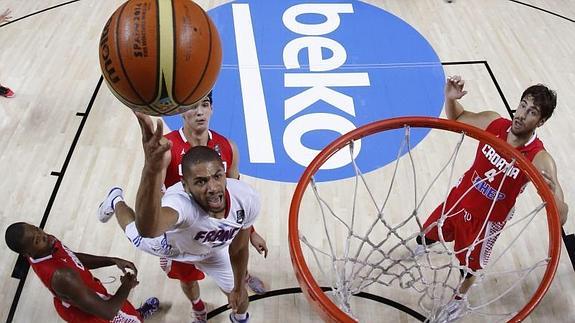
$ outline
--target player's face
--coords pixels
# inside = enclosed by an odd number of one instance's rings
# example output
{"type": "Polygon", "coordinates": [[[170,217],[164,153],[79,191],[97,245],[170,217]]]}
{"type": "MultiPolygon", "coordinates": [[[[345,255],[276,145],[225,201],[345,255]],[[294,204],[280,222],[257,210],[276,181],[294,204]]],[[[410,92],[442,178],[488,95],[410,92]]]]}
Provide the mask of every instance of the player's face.
{"type": "Polygon", "coordinates": [[[186,190],[205,211],[212,215],[221,215],[225,212],[226,202],[225,194],[226,182],[226,174],[223,165],[220,161],[211,161],[192,165],[187,178],[184,178],[183,183],[186,190]]]}
{"type": "Polygon", "coordinates": [[[37,227],[32,225],[26,224],[23,237],[22,236],[23,241],[26,246],[26,253],[32,257],[36,258],[50,254],[53,246],[56,239],[52,236],[47,234],[41,229],[37,227]]]}
{"type": "Polygon", "coordinates": [[[539,106],[534,105],[532,96],[528,96],[522,99],[514,115],[511,130],[512,133],[517,136],[527,135],[531,135],[533,131],[544,123],[541,117],[541,110],[539,106]]]}
{"type": "Polygon", "coordinates": [[[212,106],[209,100],[206,95],[200,102],[200,103],[195,105],[190,109],[183,114],[184,123],[186,127],[195,132],[200,131],[206,131],[209,127],[209,123],[212,113],[212,106]]]}

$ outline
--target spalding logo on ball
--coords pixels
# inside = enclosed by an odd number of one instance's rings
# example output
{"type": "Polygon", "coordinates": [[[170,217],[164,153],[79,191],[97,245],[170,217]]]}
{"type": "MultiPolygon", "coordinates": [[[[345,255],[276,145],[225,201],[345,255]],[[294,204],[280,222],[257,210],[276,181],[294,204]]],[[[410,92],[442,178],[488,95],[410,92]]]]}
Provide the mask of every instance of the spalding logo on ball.
{"type": "Polygon", "coordinates": [[[155,116],[183,113],[209,93],[214,85],[220,70],[222,58],[221,42],[216,28],[211,19],[201,7],[189,0],[129,0],[116,10],[108,20],[102,32],[99,48],[99,55],[102,72],[111,91],[121,102],[136,111],[155,116]]]}

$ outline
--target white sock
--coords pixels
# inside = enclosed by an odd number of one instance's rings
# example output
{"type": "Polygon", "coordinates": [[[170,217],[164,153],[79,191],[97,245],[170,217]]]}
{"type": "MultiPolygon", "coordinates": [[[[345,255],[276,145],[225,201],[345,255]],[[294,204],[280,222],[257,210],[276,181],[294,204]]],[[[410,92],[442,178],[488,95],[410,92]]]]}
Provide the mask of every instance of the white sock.
{"type": "Polygon", "coordinates": [[[119,202],[123,202],[124,200],[122,196],[121,195],[116,197],[115,197],[112,202],[112,208],[115,212],[116,204],[119,202]]]}
{"type": "Polygon", "coordinates": [[[242,314],[238,313],[234,313],[234,317],[238,320],[245,320],[247,316],[247,312],[242,314]]]}

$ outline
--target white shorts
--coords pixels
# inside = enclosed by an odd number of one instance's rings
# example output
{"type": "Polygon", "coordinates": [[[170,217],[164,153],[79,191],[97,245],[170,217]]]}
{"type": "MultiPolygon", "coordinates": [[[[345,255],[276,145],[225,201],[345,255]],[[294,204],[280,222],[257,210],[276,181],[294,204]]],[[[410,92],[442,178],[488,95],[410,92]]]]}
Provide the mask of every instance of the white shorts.
{"type": "Polygon", "coordinates": [[[216,281],[216,283],[224,292],[229,293],[233,290],[234,284],[234,278],[229,255],[228,247],[215,249],[207,255],[205,255],[199,260],[190,260],[180,256],[172,254],[170,250],[167,246],[165,236],[161,236],[154,238],[144,238],[140,236],[134,221],[126,226],[125,234],[135,247],[144,252],[160,257],[165,257],[180,262],[193,264],[199,269],[216,281]]]}

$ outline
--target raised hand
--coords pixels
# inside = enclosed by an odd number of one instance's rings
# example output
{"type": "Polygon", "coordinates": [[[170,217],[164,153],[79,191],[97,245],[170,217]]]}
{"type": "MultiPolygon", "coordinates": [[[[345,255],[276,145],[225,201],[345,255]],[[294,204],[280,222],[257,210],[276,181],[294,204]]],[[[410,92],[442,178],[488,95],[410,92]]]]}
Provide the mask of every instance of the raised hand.
{"type": "Polygon", "coordinates": [[[465,81],[461,79],[461,76],[457,75],[453,75],[455,76],[450,76],[447,80],[445,87],[445,96],[446,100],[456,100],[460,99],[467,94],[467,91],[463,90],[464,88],[465,81]]]}
{"type": "Polygon", "coordinates": [[[153,122],[150,116],[138,112],[134,112],[138,120],[142,134],[142,141],[145,157],[145,167],[155,172],[159,172],[167,168],[171,160],[171,155],[170,151],[172,143],[163,137],[163,124],[161,120],[158,120],[156,126],[155,131],[153,122]]]}
{"type": "Polygon", "coordinates": [[[258,253],[263,254],[265,259],[267,256],[268,250],[266,242],[256,231],[255,231],[251,233],[250,237],[250,241],[252,245],[258,252],[258,253]]]}

